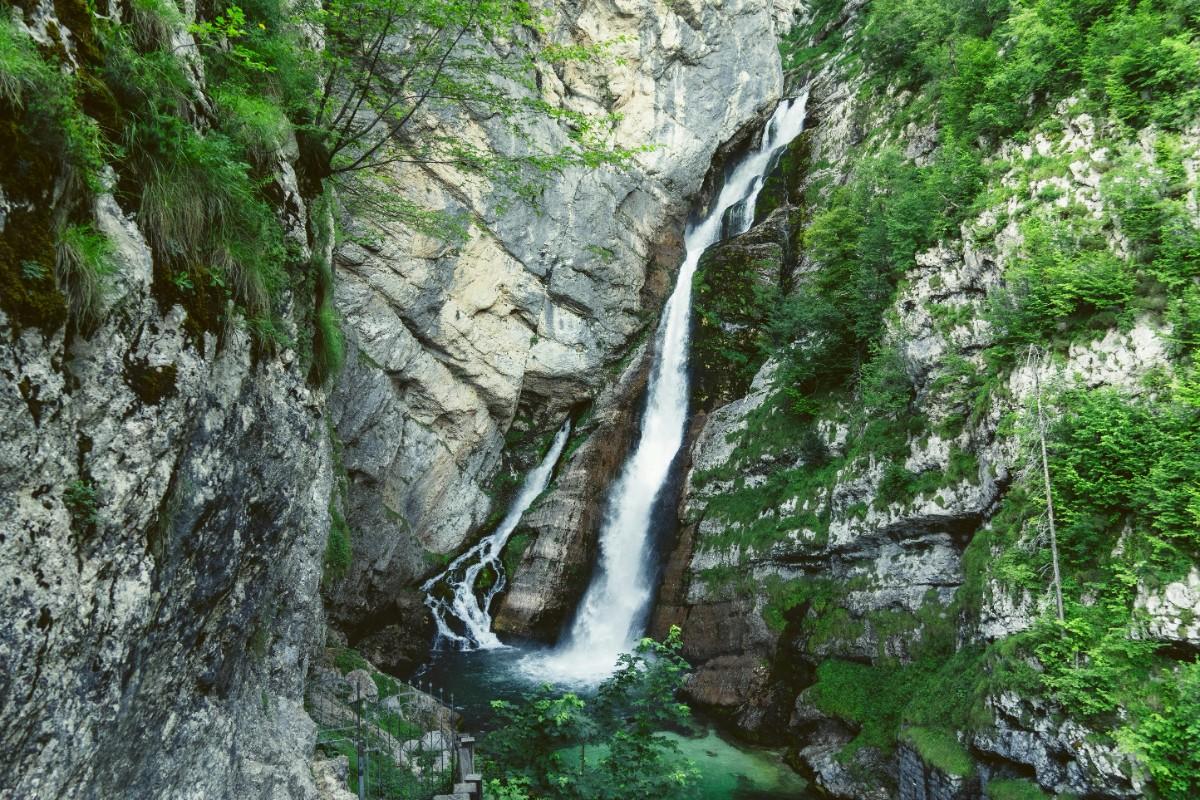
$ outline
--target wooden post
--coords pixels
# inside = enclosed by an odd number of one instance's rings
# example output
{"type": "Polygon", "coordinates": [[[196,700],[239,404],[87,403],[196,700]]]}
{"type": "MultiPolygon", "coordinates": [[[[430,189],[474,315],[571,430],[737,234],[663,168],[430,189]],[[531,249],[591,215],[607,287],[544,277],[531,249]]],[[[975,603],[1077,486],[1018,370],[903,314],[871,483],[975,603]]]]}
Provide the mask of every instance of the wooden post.
{"type": "Polygon", "coordinates": [[[458,754],[458,776],[460,780],[466,780],[468,775],[475,773],[474,760],[474,756],[475,738],[470,735],[463,735],[459,737],[458,754]]]}

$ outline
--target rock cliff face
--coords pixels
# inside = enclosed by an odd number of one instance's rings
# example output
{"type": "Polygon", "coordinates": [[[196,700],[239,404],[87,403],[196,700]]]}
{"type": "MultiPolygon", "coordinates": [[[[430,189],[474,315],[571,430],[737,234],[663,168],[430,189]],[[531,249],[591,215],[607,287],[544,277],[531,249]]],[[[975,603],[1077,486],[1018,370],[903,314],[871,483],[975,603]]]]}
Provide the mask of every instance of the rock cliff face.
{"type": "MultiPolygon", "coordinates": [[[[413,625],[420,608],[413,586],[466,543],[504,499],[493,477],[527,465],[538,440],[594,401],[598,413],[576,436],[589,436],[528,526],[540,536],[515,577],[500,617],[503,629],[523,634],[551,634],[573,603],[590,561],[590,538],[598,518],[598,496],[621,459],[643,373],[643,341],[679,265],[682,221],[719,145],[770,110],[782,87],[776,37],[791,17],[791,5],[735,0],[723,3],[588,2],[563,6],[550,35],[563,42],[612,42],[611,61],[540,76],[542,96],[576,110],[621,115],[611,137],[619,148],[648,148],[625,167],[567,171],[547,182],[535,206],[508,203],[495,189],[442,168],[404,168],[390,176],[412,200],[478,221],[456,245],[395,231],[376,230],[338,251],[338,302],[355,352],[331,402],[349,479],[347,519],[354,534],[354,567],[337,590],[333,616],[384,663],[400,667],[418,656],[430,630],[413,625]]],[[[485,121],[462,119],[462,134],[505,151],[520,145],[485,121]]],[[[533,134],[554,142],[561,133],[548,127],[533,134]]]]}
{"type": "MultiPolygon", "coordinates": [[[[144,232],[108,192],[100,192],[87,212],[111,246],[111,278],[92,325],[52,316],[31,323],[21,298],[5,295],[0,323],[0,599],[6,621],[0,640],[0,759],[6,798],[180,797],[316,798],[308,763],[316,731],[300,703],[309,656],[324,636],[319,590],[332,474],[321,391],[312,389],[295,352],[263,352],[242,326],[213,330],[162,292],[144,232]]],[[[64,190],[65,175],[49,173],[46,185],[28,185],[25,140],[5,141],[18,152],[13,170],[0,175],[0,229],[7,243],[44,234],[37,225],[64,190]]],[[[36,16],[41,29],[80,41],[48,3],[36,16]]],[[[299,193],[282,161],[278,189],[303,220],[299,193]]]]}
{"type": "MultiPolygon", "coordinates": [[[[436,238],[346,218],[352,236],[335,253],[337,304],[348,340],[348,363],[330,399],[311,383],[307,358],[284,346],[265,346],[242,324],[218,325],[190,302],[187,282],[169,286],[151,236],[113,181],[82,214],[113,247],[111,280],[91,325],[70,316],[58,291],[26,290],[54,269],[49,224],[68,176],[24,144],[5,157],[0,193],[4,301],[0,315],[0,600],[11,623],[0,637],[0,762],[14,797],[316,797],[308,764],[315,729],[300,705],[308,660],[324,638],[321,581],[332,507],[349,520],[354,554],[350,573],[330,590],[332,617],[381,663],[401,668],[425,656],[429,633],[414,583],[477,533],[504,501],[504,482],[569,413],[580,425],[550,498],[529,514],[529,532],[538,533],[506,599],[500,625],[517,633],[551,634],[570,610],[590,563],[601,492],[620,463],[644,384],[648,334],[678,265],[682,222],[719,146],[769,112],[783,85],[775,42],[794,14],[788,0],[732,0],[716,3],[603,2],[563,3],[545,35],[560,43],[611,42],[610,61],[539,76],[542,98],[575,110],[616,114],[613,145],[638,151],[627,166],[553,175],[532,208],[482,182],[440,167],[399,167],[381,178],[406,198],[474,222],[465,238],[436,238]],[[9,261],[35,238],[43,263],[9,261]],[[42,184],[27,179],[31,168],[46,169],[42,184]]],[[[21,3],[22,32],[74,69],[94,68],[96,42],[81,4],[21,3]]],[[[322,236],[310,228],[291,143],[263,169],[294,260],[305,263],[322,236]]],[[[486,119],[427,120],[510,153],[522,144],[486,119]]],[[[206,103],[202,60],[188,56],[184,77],[196,103],[206,103]]],[[[196,50],[183,22],[168,14],[176,53],[196,50]]],[[[304,338],[288,319],[298,302],[285,295],[281,342],[304,338]]],[[[558,142],[564,133],[548,126],[534,134],[558,142]]],[[[114,21],[133,12],[115,2],[114,21]]]]}
{"type": "Polygon", "coordinates": [[[0,684],[5,782],[13,797],[157,796],[164,787],[179,787],[179,797],[312,797],[306,762],[313,730],[299,703],[308,656],[321,629],[319,582],[328,517],[331,468],[320,393],[310,389],[293,355],[254,358],[246,332],[194,334],[180,305],[161,305],[152,292],[151,257],[139,230],[108,195],[100,197],[96,211],[99,226],[119,245],[115,263],[120,289],[109,297],[104,322],[94,331],[22,328],[0,313],[2,383],[0,465],[0,594],[9,621],[0,639],[0,684]]]}

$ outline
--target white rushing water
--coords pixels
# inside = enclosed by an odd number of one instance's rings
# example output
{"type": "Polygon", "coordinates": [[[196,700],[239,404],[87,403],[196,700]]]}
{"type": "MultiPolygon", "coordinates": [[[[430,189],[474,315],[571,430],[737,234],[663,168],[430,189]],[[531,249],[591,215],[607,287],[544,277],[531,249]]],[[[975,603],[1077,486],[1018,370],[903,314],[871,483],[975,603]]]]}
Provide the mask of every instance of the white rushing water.
{"type": "Polygon", "coordinates": [[[777,155],[802,131],[807,96],[782,101],[763,131],[758,148],[744,156],[731,171],[706,216],[685,232],[686,256],[659,325],[657,353],[653,364],[640,439],[609,493],[606,514],[600,534],[601,558],[569,632],[557,650],[545,657],[530,657],[524,667],[528,672],[565,681],[591,682],[611,674],[620,653],[632,651],[644,624],[653,589],[651,514],[683,439],[689,400],[687,364],[693,275],[704,251],[723,237],[744,233],[753,223],[756,200],[777,155]]]}
{"type": "Polygon", "coordinates": [[[569,436],[571,425],[569,418],[559,430],[541,463],[527,475],[517,496],[496,530],[453,561],[443,572],[426,582],[421,588],[426,596],[425,602],[432,612],[438,629],[438,645],[445,643],[463,650],[493,649],[505,646],[492,631],[491,603],[506,584],[507,579],[500,558],[504,547],[526,510],[545,489],[569,436]],[[476,591],[476,582],[486,567],[496,576],[493,582],[480,596],[476,591]],[[437,596],[433,590],[442,582],[451,593],[449,597],[437,596]],[[461,627],[461,634],[454,627],[461,627]]]}

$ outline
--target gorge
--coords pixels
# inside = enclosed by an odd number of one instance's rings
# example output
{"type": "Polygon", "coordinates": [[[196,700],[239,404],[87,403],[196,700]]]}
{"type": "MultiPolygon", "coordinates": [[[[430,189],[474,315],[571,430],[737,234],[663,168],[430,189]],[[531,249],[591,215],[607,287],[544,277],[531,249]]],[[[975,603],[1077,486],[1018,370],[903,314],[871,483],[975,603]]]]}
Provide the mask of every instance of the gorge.
{"type": "Polygon", "coordinates": [[[482,740],[492,796],[527,797],[1135,798],[1190,798],[1200,793],[1200,315],[1200,17],[1185,1],[569,0],[554,3],[349,1],[340,3],[23,0],[5,6],[0,35],[0,530],[0,797],[346,798],[359,771],[312,708],[314,687],[351,686],[384,704],[404,694],[398,679],[435,682],[482,740]],[[671,739],[653,786],[613,766],[638,730],[652,749],[671,739]],[[640,666],[655,687],[596,688],[647,635],[659,643],[640,666]],[[560,727],[532,730],[519,698],[533,692],[560,727]]]}

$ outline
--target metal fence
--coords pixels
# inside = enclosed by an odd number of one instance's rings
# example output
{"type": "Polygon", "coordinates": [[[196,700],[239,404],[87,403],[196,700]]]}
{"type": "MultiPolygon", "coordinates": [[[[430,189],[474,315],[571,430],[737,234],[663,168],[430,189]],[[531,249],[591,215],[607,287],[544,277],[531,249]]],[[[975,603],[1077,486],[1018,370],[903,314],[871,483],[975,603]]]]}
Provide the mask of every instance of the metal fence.
{"type": "Polygon", "coordinates": [[[345,755],[349,762],[349,789],[362,800],[428,800],[438,795],[480,798],[478,777],[473,775],[473,738],[456,732],[456,713],[430,691],[389,677],[356,670],[344,676],[336,670],[322,670],[311,676],[306,693],[306,708],[318,727],[318,748],[331,757],[345,755]]]}

